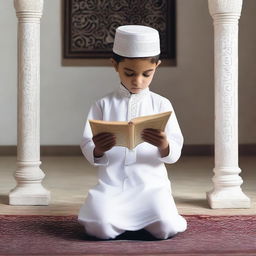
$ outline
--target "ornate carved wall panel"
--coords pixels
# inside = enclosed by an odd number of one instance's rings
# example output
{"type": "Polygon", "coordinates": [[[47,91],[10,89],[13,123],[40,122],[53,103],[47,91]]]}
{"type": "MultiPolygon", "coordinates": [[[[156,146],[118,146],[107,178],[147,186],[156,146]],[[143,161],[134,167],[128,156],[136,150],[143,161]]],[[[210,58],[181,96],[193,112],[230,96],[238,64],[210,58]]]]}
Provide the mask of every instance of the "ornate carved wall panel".
{"type": "Polygon", "coordinates": [[[123,25],[131,24],[148,25],[158,30],[160,34],[161,46],[161,58],[175,60],[176,55],[175,50],[175,0],[64,0],[64,58],[109,58],[111,55],[115,30],[118,26],[123,25]]]}

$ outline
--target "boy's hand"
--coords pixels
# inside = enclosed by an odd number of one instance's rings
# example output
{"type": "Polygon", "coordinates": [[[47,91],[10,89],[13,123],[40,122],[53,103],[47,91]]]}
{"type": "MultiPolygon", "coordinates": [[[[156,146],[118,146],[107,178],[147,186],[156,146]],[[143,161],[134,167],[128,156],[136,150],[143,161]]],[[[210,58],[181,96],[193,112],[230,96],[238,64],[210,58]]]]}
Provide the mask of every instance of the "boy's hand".
{"type": "Polygon", "coordinates": [[[92,139],[95,145],[94,152],[94,157],[102,157],[104,153],[105,152],[111,149],[116,143],[115,137],[113,134],[109,133],[102,133],[95,135],[92,139]]]}
{"type": "Polygon", "coordinates": [[[144,129],[141,135],[141,136],[144,141],[149,143],[157,147],[158,147],[159,150],[162,158],[168,155],[169,153],[169,144],[167,140],[167,136],[166,136],[165,132],[155,129],[147,128],[149,129],[144,129]]]}

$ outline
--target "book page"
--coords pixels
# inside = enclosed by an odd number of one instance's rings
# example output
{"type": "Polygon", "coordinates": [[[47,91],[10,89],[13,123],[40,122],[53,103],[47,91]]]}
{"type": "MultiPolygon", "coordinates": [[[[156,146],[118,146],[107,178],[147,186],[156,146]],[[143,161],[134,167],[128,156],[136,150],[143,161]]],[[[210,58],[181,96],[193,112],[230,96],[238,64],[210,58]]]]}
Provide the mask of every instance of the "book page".
{"type": "Polygon", "coordinates": [[[120,146],[129,147],[129,129],[128,122],[115,121],[113,122],[109,121],[95,120],[89,120],[89,124],[90,123],[93,135],[96,135],[100,133],[104,133],[106,132],[114,134],[116,137],[116,146],[120,146]]]}
{"type": "Polygon", "coordinates": [[[145,116],[136,118],[132,120],[135,126],[134,137],[135,135],[134,141],[135,139],[135,146],[145,141],[141,138],[141,134],[144,129],[148,128],[157,129],[163,131],[164,131],[166,125],[171,114],[171,111],[167,112],[165,112],[158,114],[145,116]]]}

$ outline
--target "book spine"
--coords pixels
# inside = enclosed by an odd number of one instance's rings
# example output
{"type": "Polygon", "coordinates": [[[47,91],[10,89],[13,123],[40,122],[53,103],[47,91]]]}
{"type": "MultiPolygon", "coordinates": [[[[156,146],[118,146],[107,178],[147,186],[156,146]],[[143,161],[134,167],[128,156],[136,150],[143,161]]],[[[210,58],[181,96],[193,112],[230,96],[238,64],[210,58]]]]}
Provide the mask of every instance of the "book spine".
{"type": "Polygon", "coordinates": [[[134,148],[134,124],[131,122],[128,123],[129,127],[129,148],[130,150],[134,148]]]}

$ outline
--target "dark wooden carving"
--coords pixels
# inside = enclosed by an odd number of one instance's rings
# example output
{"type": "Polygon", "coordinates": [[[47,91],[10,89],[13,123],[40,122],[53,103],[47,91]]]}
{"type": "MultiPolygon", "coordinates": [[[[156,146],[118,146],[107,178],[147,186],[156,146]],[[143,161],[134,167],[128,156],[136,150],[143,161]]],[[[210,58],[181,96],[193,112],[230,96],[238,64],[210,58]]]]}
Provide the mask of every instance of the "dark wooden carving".
{"type": "Polygon", "coordinates": [[[175,0],[64,0],[64,58],[108,58],[111,56],[115,31],[116,28],[121,25],[134,24],[151,26],[159,31],[161,43],[161,58],[175,60],[176,55],[175,52],[175,0]]]}

